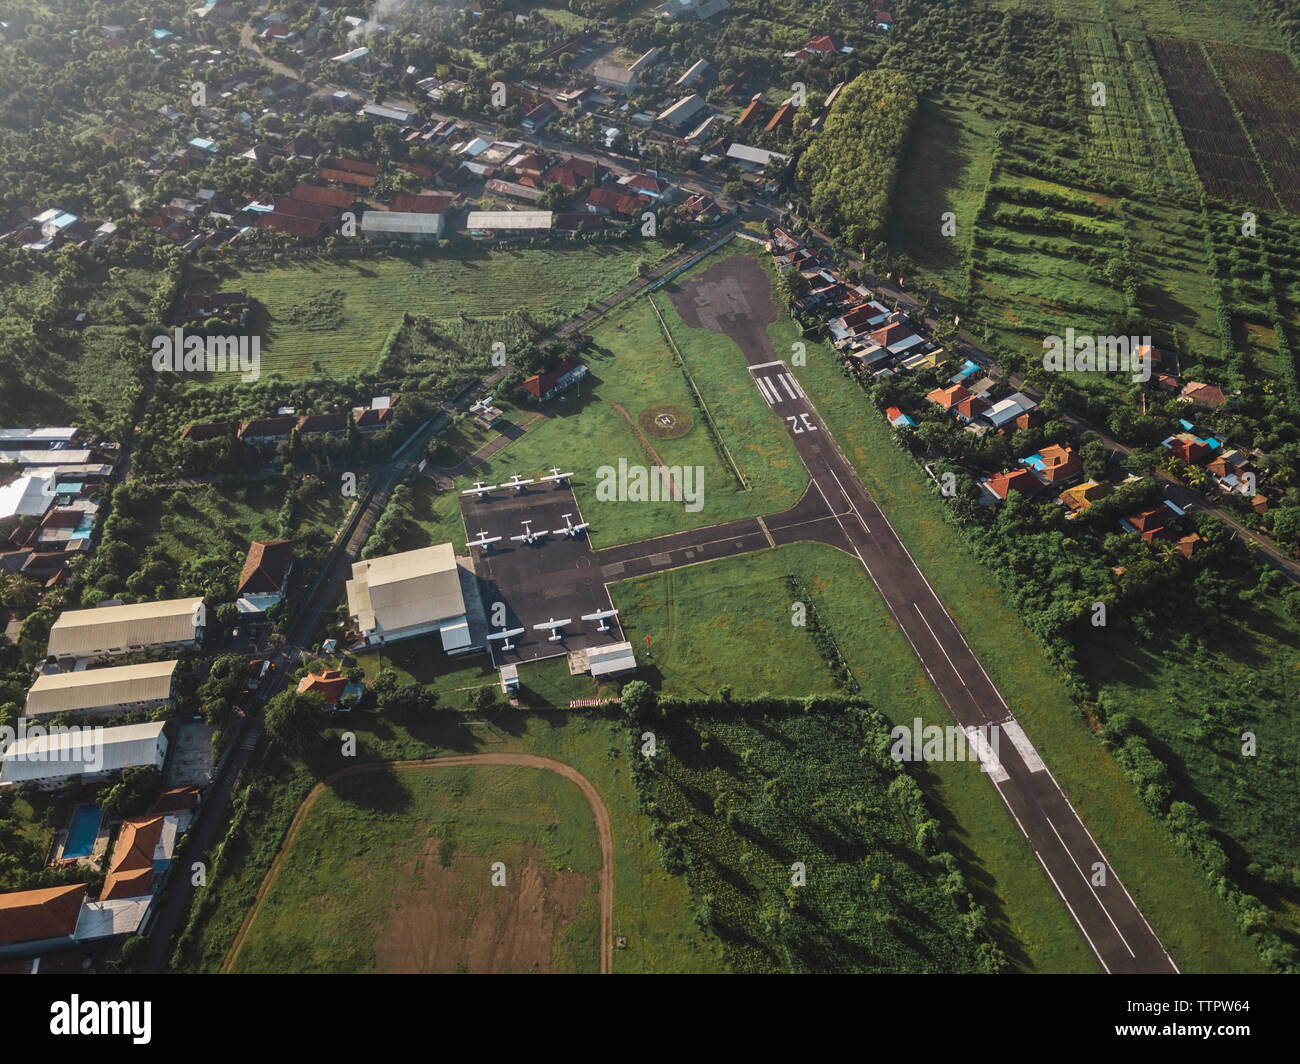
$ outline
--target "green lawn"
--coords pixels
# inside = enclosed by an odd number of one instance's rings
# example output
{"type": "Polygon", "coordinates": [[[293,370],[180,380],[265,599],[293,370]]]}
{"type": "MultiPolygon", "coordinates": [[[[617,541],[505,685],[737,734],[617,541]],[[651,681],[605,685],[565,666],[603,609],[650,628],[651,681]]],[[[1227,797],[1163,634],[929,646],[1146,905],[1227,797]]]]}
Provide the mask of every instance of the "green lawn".
{"type": "Polygon", "coordinates": [[[241,951],[235,970],[242,973],[448,972],[555,970],[594,973],[599,966],[599,908],[595,890],[601,857],[590,806],[578,786],[550,772],[512,765],[373,772],[339,781],[313,805],[241,951]],[[505,866],[505,885],[490,885],[491,868],[498,861],[505,866]]]}
{"type": "Polygon", "coordinates": [[[461,317],[496,317],[514,309],[571,317],[586,308],[588,302],[611,294],[636,277],[639,263],[655,264],[675,249],[662,241],[629,245],[588,245],[571,248],[523,249],[505,251],[461,250],[344,260],[321,257],[244,266],[199,278],[197,289],[244,289],[257,304],[253,326],[262,336],[262,373],[295,379],[326,373],[343,374],[369,366],[404,313],[449,321],[461,317]]]}

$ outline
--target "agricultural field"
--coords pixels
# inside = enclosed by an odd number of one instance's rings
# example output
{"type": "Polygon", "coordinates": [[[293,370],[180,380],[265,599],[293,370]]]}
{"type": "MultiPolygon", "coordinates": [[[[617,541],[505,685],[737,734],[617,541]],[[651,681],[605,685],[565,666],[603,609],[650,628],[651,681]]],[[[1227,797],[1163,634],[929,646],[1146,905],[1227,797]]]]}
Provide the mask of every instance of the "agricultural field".
{"type": "Polygon", "coordinates": [[[675,249],[660,241],[630,245],[584,245],[566,248],[449,252],[334,260],[323,257],[213,271],[197,279],[196,290],[246,290],[256,306],[252,326],[262,337],[262,373],[292,380],[317,375],[345,375],[372,365],[389,335],[406,313],[455,323],[461,316],[494,318],[522,308],[538,316],[573,316],[591,301],[613,293],[637,276],[640,265],[654,266],[675,249]]]}
{"type": "Polygon", "coordinates": [[[1297,117],[1300,112],[1300,77],[1292,60],[1285,53],[1248,48],[1207,41],[1206,47],[1221,84],[1241,114],[1258,156],[1283,207],[1294,212],[1300,212],[1300,130],[1297,117]]]}
{"type": "Polygon", "coordinates": [[[1193,41],[1159,38],[1152,40],[1151,46],[1167,91],[1202,183],[1211,194],[1230,203],[1241,203],[1265,210],[1277,208],[1277,200],[1229,101],[1220,90],[1201,46],[1193,41]]]}
{"type": "Polygon", "coordinates": [[[888,243],[892,253],[904,252],[923,269],[942,295],[955,299],[962,293],[965,281],[965,262],[972,250],[978,217],[994,165],[990,149],[996,125],[965,101],[924,99],[920,102],[917,119],[900,164],[902,178],[896,187],[888,230],[888,243]],[[952,212],[956,229],[954,237],[944,235],[944,214],[952,212]],[[909,180],[907,175],[925,173],[926,180],[909,180]]]}
{"type": "Polygon", "coordinates": [[[1074,23],[1075,53],[1081,79],[1080,93],[1087,103],[1089,159],[1136,187],[1149,188],[1170,183],[1178,191],[1195,193],[1199,187],[1191,159],[1180,133],[1147,43],[1143,37],[1119,33],[1111,23],[1074,23]],[[1105,97],[1094,96],[1099,84],[1105,97]]]}
{"type": "Polygon", "coordinates": [[[596,892],[601,856],[590,806],[577,785],[549,771],[508,765],[395,770],[384,768],[341,779],[326,789],[305,815],[232,967],[238,973],[424,973],[597,972],[600,922],[596,892]],[[495,863],[504,865],[504,884],[491,883],[495,863]]]}

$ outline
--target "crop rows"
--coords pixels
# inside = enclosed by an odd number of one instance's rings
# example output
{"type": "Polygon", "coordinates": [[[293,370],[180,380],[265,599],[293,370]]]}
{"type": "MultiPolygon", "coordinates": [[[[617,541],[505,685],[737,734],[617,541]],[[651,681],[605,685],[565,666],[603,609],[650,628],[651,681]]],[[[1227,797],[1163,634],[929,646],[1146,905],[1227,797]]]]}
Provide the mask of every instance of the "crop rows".
{"type": "Polygon", "coordinates": [[[1290,59],[1282,53],[1210,42],[1208,48],[1225,90],[1241,113],[1259,156],[1283,205],[1291,211],[1300,211],[1300,79],[1290,59]]]}
{"type": "Polygon", "coordinates": [[[1202,183],[1212,195],[1229,202],[1248,204],[1258,209],[1275,209],[1277,202],[1229,101],[1219,89],[1207,60],[1198,44],[1188,41],[1163,38],[1151,40],[1152,49],[1167,91],[1202,183]]]}

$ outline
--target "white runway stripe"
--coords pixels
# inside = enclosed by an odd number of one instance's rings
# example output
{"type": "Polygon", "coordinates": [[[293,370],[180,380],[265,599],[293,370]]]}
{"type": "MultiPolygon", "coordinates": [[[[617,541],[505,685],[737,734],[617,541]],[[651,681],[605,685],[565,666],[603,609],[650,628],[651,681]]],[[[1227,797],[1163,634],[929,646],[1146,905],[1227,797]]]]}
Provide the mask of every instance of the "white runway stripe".
{"type": "Polygon", "coordinates": [[[754,378],[765,401],[769,407],[773,406],[775,402],[779,401],[779,398],[774,396],[769,393],[769,386],[763,377],[756,377],[754,378]]]}
{"type": "Polygon", "coordinates": [[[788,390],[792,388],[794,397],[801,398],[806,396],[798,382],[789,372],[782,374],[782,380],[788,390]]]}
{"type": "Polygon", "coordinates": [[[782,373],[777,378],[791,399],[796,399],[798,396],[794,388],[791,387],[790,375],[782,373]]]}

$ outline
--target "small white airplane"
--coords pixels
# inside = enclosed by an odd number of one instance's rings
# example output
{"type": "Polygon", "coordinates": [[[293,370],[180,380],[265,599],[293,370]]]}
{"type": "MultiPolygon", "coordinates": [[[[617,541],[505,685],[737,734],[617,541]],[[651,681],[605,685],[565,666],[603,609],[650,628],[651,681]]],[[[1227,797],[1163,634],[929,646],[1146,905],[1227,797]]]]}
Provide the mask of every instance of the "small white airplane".
{"type": "Polygon", "coordinates": [[[502,650],[507,651],[514,649],[514,645],[509,640],[513,637],[523,634],[526,630],[525,628],[516,628],[512,629],[504,629],[498,633],[489,633],[487,637],[490,640],[502,640],[502,650]]]}
{"type": "Polygon", "coordinates": [[[522,490],[524,486],[535,482],[532,478],[521,478],[516,472],[508,481],[503,481],[500,487],[514,487],[517,492],[522,490]]]}
{"type": "Polygon", "coordinates": [[[476,413],[482,410],[488,409],[491,405],[493,397],[490,394],[474,403],[469,409],[471,413],[476,413]]]}
{"type": "Polygon", "coordinates": [[[618,616],[619,612],[617,609],[610,609],[597,611],[586,615],[582,615],[581,619],[585,621],[600,621],[597,631],[604,632],[610,630],[610,626],[605,623],[606,619],[618,616]]]}
{"type": "Polygon", "coordinates": [[[545,531],[535,533],[531,528],[531,519],[521,521],[525,529],[523,534],[510,537],[512,541],[524,543],[531,545],[538,541],[546,535],[545,531]]]}
{"type": "Polygon", "coordinates": [[[476,480],[473,487],[462,491],[462,495],[474,495],[480,499],[486,494],[495,489],[498,485],[488,485],[476,480]]]}
{"type": "Polygon", "coordinates": [[[563,484],[566,479],[572,477],[573,472],[562,473],[558,467],[552,467],[550,475],[539,478],[540,482],[554,482],[558,484],[563,484]]]}
{"type": "Polygon", "coordinates": [[[561,633],[563,626],[572,623],[571,619],[556,620],[552,618],[547,621],[533,626],[535,630],[550,630],[552,634],[548,637],[548,641],[555,642],[561,641],[563,637],[561,633]]]}
{"type": "Polygon", "coordinates": [[[466,546],[471,548],[476,547],[490,549],[491,544],[497,543],[502,541],[502,536],[488,536],[485,530],[480,530],[477,539],[468,541],[466,546]]]}
{"type": "Polygon", "coordinates": [[[565,534],[575,539],[579,533],[589,528],[589,522],[583,522],[575,525],[571,521],[572,513],[567,513],[563,515],[566,523],[564,528],[553,530],[551,534],[558,535],[565,534]]]}

